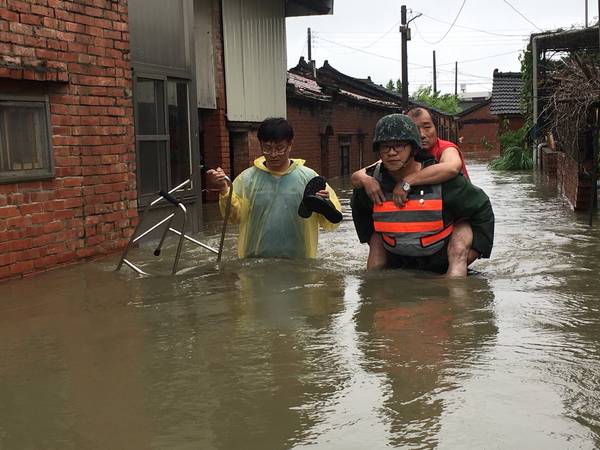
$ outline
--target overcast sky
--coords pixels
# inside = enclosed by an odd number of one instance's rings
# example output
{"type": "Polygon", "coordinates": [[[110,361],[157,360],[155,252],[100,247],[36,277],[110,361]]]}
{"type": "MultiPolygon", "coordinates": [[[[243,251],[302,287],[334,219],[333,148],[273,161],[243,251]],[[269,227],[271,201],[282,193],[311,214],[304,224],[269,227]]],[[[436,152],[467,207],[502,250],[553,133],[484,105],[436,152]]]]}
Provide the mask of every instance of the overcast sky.
{"type": "MultiPolygon", "coordinates": [[[[466,0],[454,26],[450,27],[465,0],[334,0],[334,15],[293,18],[287,19],[287,35],[288,67],[294,67],[301,55],[307,56],[307,28],[311,27],[313,35],[312,55],[319,68],[325,59],[335,68],[351,76],[362,78],[370,76],[375,83],[384,84],[391,78],[400,78],[401,39],[398,30],[400,22],[400,8],[403,3],[407,6],[409,19],[420,13],[424,15],[411,22],[412,40],[408,42],[409,84],[411,93],[420,86],[432,84],[432,53],[435,49],[438,69],[438,91],[454,93],[454,61],[458,61],[458,85],[465,83],[467,92],[490,90],[493,70],[497,68],[501,71],[520,71],[519,52],[526,47],[530,33],[559,28],[582,27],[585,21],[585,0],[466,0]]],[[[589,24],[598,22],[598,0],[588,0],[589,24]]]]}

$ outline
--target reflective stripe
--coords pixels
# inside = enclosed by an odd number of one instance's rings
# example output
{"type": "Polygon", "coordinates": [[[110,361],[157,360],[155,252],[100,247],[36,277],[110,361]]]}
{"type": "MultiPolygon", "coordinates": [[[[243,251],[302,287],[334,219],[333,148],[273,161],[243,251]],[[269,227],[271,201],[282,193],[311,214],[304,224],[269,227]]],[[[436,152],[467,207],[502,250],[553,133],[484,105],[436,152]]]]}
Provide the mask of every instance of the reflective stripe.
{"type": "Polygon", "coordinates": [[[400,211],[384,213],[381,212],[373,213],[373,220],[377,222],[431,222],[441,220],[441,215],[440,211],[431,210],[433,211],[406,211],[398,212],[400,211]]]}
{"type": "Polygon", "coordinates": [[[377,213],[378,212],[386,212],[409,211],[437,211],[442,210],[442,199],[432,199],[430,200],[424,200],[422,204],[419,200],[409,200],[401,207],[396,206],[393,201],[386,201],[379,205],[374,205],[373,211],[377,213]]]}
{"type": "Polygon", "coordinates": [[[382,238],[385,243],[392,247],[395,247],[396,245],[396,239],[386,234],[381,234],[382,238]]]}
{"type": "MultiPolygon", "coordinates": [[[[445,241],[452,232],[452,226],[444,228],[442,190],[441,185],[437,184],[414,189],[409,193],[407,202],[401,207],[396,206],[392,200],[392,194],[386,191],[386,201],[379,205],[373,205],[372,217],[375,231],[380,233],[382,237],[384,248],[394,254],[413,257],[430,256],[444,249],[445,241]]],[[[377,164],[373,175],[381,184],[381,164],[377,164]]]]}
{"type": "Polygon", "coordinates": [[[440,232],[429,236],[421,237],[421,244],[424,248],[432,245],[445,239],[452,234],[453,230],[453,225],[451,224],[440,232]]]}
{"type": "Polygon", "coordinates": [[[432,231],[437,231],[443,228],[444,225],[442,220],[438,220],[440,221],[426,222],[374,222],[374,229],[379,232],[398,233],[429,232],[432,231]]]}

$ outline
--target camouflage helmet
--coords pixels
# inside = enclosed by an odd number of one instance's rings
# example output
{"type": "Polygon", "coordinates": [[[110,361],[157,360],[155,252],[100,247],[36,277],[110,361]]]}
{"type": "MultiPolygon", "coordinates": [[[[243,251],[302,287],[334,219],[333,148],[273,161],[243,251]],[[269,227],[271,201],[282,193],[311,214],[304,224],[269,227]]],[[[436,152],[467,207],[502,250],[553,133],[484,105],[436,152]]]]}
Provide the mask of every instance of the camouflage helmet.
{"type": "Polygon", "coordinates": [[[373,144],[373,149],[375,152],[379,151],[379,143],[387,141],[401,141],[408,142],[412,144],[414,155],[421,147],[421,143],[420,134],[417,127],[411,118],[403,114],[396,113],[384,116],[377,122],[374,133],[373,144]]]}

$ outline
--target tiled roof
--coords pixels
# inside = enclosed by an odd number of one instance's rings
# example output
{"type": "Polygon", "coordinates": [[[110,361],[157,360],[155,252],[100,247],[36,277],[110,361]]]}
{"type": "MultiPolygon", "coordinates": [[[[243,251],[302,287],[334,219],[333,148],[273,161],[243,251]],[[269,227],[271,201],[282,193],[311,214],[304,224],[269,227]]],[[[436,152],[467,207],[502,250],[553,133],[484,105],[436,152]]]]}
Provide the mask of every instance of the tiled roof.
{"type": "Polygon", "coordinates": [[[500,72],[496,69],[494,72],[490,112],[495,115],[503,115],[522,114],[522,110],[520,104],[520,94],[522,86],[522,81],[521,74],[517,72],[500,72]]]}
{"type": "Polygon", "coordinates": [[[288,85],[292,86],[298,95],[316,100],[325,101],[331,100],[330,96],[323,93],[322,89],[315,80],[303,76],[292,72],[287,72],[287,81],[288,85]]]}

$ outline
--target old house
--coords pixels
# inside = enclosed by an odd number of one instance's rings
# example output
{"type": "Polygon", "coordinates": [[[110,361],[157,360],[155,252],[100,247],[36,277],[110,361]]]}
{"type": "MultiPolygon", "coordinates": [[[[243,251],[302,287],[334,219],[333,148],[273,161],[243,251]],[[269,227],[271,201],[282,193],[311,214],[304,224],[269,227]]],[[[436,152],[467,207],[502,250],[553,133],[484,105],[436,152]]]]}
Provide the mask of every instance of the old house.
{"type": "Polygon", "coordinates": [[[500,72],[495,68],[493,75],[493,84],[490,108],[490,113],[498,117],[500,121],[498,133],[502,133],[509,130],[515,131],[523,126],[524,122],[522,107],[520,101],[520,97],[522,86],[522,76],[520,72],[500,72]]]}
{"type": "Polygon", "coordinates": [[[500,120],[498,116],[492,114],[490,110],[491,98],[482,101],[474,102],[468,107],[457,114],[457,121],[458,133],[462,140],[460,147],[464,155],[469,156],[498,156],[500,153],[500,147],[498,137],[500,120]]]}
{"type": "Polygon", "coordinates": [[[326,60],[322,66],[314,72],[311,66],[302,58],[296,66],[288,71],[287,114],[296,131],[295,148],[298,155],[307,160],[307,164],[327,177],[347,175],[368,163],[375,161],[371,146],[372,135],[376,122],[384,115],[400,111],[398,94],[392,93],[369,81],[351,77],[336,70],[326,60]]]}
{"type": "MultiPolygon", "coordinates": [[[[401,112],[402,97],[399,93],[391,91],[372,82],[370,78],[355,78],[338,71],[327,60],[318,70],[301,58],[298,65],[288,71],[287,110],[288,118],[296,129],[295,148],[298,155],[307,160],[307,164],[328,177],[344,176],[376,160],[377,156],[372,151],[373,131],[378,120],[384,115],[401,112]]],[[[453,116],[431,108],[411,100],[409,107],[419,106],[426,107],[431,111],[440,139],[456,140],[456,123],[453,116]]]]}
{"type": "MultiPolygon", "coordinates": [[[[333,0],[170,0],[168,6],[161,0],[35,0],[24,2],[0,2],[0,278],[23,275],[80,259],[109,253],[123,247],[137,222],[137,210],[159,189],[171,189],[201,163],[230,169],[231,156],[248,149],[248,134],[265,116],[286,115],[285,17],[294,15],[331,14],[333,0]]],[[[199,182],[178,195],[190,208],[195,228],[200,223],[199,182]]]]}

